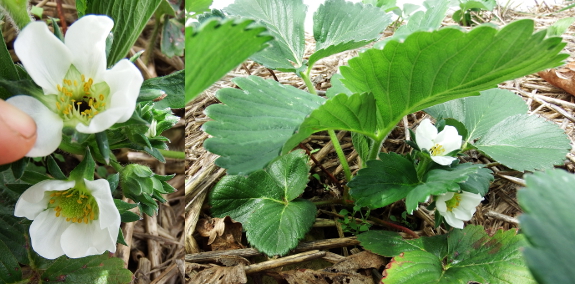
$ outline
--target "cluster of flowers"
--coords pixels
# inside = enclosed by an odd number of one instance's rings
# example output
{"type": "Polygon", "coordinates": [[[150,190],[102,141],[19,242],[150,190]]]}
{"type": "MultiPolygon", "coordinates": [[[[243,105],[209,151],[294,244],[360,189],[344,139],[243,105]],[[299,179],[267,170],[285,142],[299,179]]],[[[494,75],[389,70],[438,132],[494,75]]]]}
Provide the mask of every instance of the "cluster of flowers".
{"type": "MultiPolygon", "coordinates": [[[[109,70],[106,66],[106,40],[114,24],[108,16],[87,15],[70,26],[63,41],[56,37],[42,21],[29,23],[20,33],[14,44],[15,52],[30,76],[43,90],[43,94],[34,96],[20,95],[9,98],[7,102],[29,114],[37,124],[37,142],[27,156],[32,157],[47,156],[56,150],[61,143],[63,129],[72,128],[81,133],[98,133],[110,128],[113,124],[127,121],[134,111],[143,78],[137,67],[127,59],[120,60],[109,70]]],[[[120,215],[114,203],[108,181],[71,177],[67,180],[46,180],[33,185],[22,194],[15,207],[15,216],[28,218],[33,221],[30,227],[30,236],[33,249],[43,257],[53,259],[65,254],[69,257],[75,258],[115,251],[120,222],[120,215]]]]}
{"type": "MultiPolygon", "coordinates": [[[[458,133],[456,128],[452,126],[446,125],[442,131],[438,133],[437,127],[433,126],[429,119],[424,119],[416,130],[416,144],[420,149],[429,151],[432,160],[438,164],[445,166],[449,165],[457,158],[446,155],[461,148],[462,142],[462,138],[458,133]]],[[[483,199],[481,195],[463,191],[458,192],[450,192],[440,195],[435,198],[436,206],[437,211],[444,217],[446,222],[452,227],[462,229],[464,225],[463,221],[469,221],[475,212],[476,208],[483,199]]]]}

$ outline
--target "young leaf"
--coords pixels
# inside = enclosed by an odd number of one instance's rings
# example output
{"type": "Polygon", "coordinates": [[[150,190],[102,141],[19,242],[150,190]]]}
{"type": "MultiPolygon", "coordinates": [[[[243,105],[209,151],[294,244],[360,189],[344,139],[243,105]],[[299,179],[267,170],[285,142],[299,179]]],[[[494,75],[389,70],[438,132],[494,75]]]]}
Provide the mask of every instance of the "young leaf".
{"type": "Polygon", "coordinates": [[[350,96],[344,94],[340,94],[333,98],[328,100],[321,106],[312,112],[303,122],[295,135],[286,142],[282,151],[284,153],[288,152],[313,133],[325,130],[346,130],[362,134],[368,137],[375,138],[375,131],[377,128],[377,111],[374,99],[372,93],[365,93],[361,94],[354,94],[350,96]]]}
{"type": "Polygon", "coordinates": [[[306,162],[305,153],[299,150],[280,157],[268,165],[265,169],[254,172],[247,176],[225,176],[215,187],[211,193],[210,200],[213,215],[219,217],[229,216],[243,224],[247,232],[247,238],[257,249],[269,255],[283,255],[296,246],[310,228],[314,221],[316,208],[310,201],[297,198],[304,190],[308,181],[308,175],[309,167],[306,162]]]}
{"type": "Polygon", "coordinates": [[[200,93],[254,53],[266,47],[266,42],[270,41],[273,37],[260,35],[266,29],[262,27],[248,27],[254,20],[245,20],[237,21],[232,19],[221,21],[214,18],[204,23],[197,31],[192,27],[186,27],[186,57],[185,62],[186,77],[185,82],[186,94],[185,98],[186,102],[190,102],[194,97],[200,93]]]}
{"type": "Polygon", "coordinates": [[[103,283],[117,284],[130,283],[132,280],[132,274],[129,270],[124,268],[124,262],[119,258],[114,257],[113,255],[107,252],[102,255],[91,256],[75,259],[70,259],[66,257],[59,257],[39,278],[44,282],[52,282],[87,283],[96,283],[97,280],[103,283]]]}
{"type": "Polygon", "coordinates": [[[112,66],[121,59],[125,57],[140,35],[146,24],[162,0],[101,0],[97,1],[87,1],[86,14],[101,14],[110,16],[115,22],[112,32],[114,37],[110,52],[107,58],[108,66],[112,66]]]}
{"type": "Polygon", "coordinates": [[[318,10],[314,14],[314,26],[313,30],[316,43],[316,52],[310,56],[308,65],[311,66],[320,59],[343,51],[358,48],[380,38],[380,34],[392,21],[391,16],[379,8],[369,5],[365,5],[361,3],[354,3],[341,0],[329,0],[319,6],[318,10]]]}
{"type": "MultiPolygon", "coordinates": [[[[519,249],[526,243],[522,235],[516,235],[515,230],[499,231],[491,237],[486,234],[482,226],[467,226],[464,230],[454,229],[447,237],[442,246],[440,238],[433,240],[433,244],[426,244],[425,240],[400,241],[396,239],[388,240],[382,243],[399,243],[399,249],[383,249],[384,253],[397,253],[402,248],[406,250],[395,256],[387,266],[382,281],[387,284],[401,283],[405,284],[436,283],[442,284],[475,282],[484,283],[535,283],[525,265],[519,249]],[[448,254],[443,253],[446,249],[448,254]]],[[[375,246],[373,242],[374,238],[373,234],[362,238],[371,242],[368,246],[370,250],[375,246]]]]}
{"type": "Polygon", "coordinates": [[[401,26],[395,31],[393,35],[378,42],[374,45],[375,48],[382,49],[385,45],[385,44],[391,40],[403,40],[409,35],[417,31],[426,31],[435,30],[441,27],[441,24],[449,7],[449,1],[441,0],[428,0],[423,2],[423,5],[428,9],[424,12],[420,10],[409,17],[407,24],[401,26]]]}
{"type": "Polygon", "coordinates": [[[545,38],[544,31],[533,34],[533,20],[520,20],[509,24],[498,31],[490,26],[480,26],[467,33],[452,28],[448,28],[432,32],[417,32],[412,34],[402,43],[395,41],[388,42],[383,50],[371,49],[350,60],[348,66],[343,66],[339,69],[344,77],[342,81],[352,92],[373,92],[382,122],[382,137],[386,135],[403,116],[433,105],[454,99],[478,94],[482,90],[494,87],[498,83],[554,66],[560,65],[566,54],[558,54],[564,46],[560,38],[545,38]]]}
{"type": "Polygon", "coordinates": [[[575,278],[575,271],[571,268],[575,260],[575,248],[572,243],[575,238],[575,223],[571,213],[574,202],[573,187],[575,183],[575,175],[555,168],[546,172],[536,172],[525,177],[527,187],[517,192],[518,201],[524,212],[519,218],[521,228],[529,243],[523,252],[528,266],[539,283],[571,283],[575,278]]]}
{"type": "Polygon", "coordinates": [[[224,10],[230,14],[257,20],[266,26],[270,35],[275,38],[270,42],[271,46],[249,57],[253,60],[266,66],[271,69],[276,69],[284,71],[295,71],[298,67],[302,66],[305,44],[304,23],[307,7],[302,0],[293,0],[289,1],[277,0],[236,0],[235,2],[224,9],[224,10]],[[295,67],[291,62],[295,63],[295,67]]]}
{"type": "Polygon", "coordinates": [[[474,144],[477,148],[497,161],[511,168],[521,171],[538,169],[539,170],[552,168],[554,165],[562,163],[571,148],[569,138],[559,126],[540,117],[532,116],[525,114],[521,114],[508,117],[491,128],[487,134],[486,134],[474,144]]]}
{"type": "Polygon", "coordinates": [[[246,78],[237,78],[233,80],[244,91],[228,88],[219,90],[216,95],[219,100],[226,105],[211,105],[206,110],[206,114],[215,121],[209,121],[204,124],[203,129],[215,137],[207,139],[204,143],[204,147],[211,152],[222,156],[215,161],[217,165],[227,169],[229,174],[248,173],[262,168],[270,161],[279,155],[284,144],[308,115],[325,101],[323,98],[305,92],[288,85],[284,85],[272,80],[267,80],[254,76],[250,76],[246,78]]]}
{"type": "Polygon", "coordinates": [[[412,162],[402,156],[392,152],[388,154],[380,153],[380,160],[373,160],[367,161],[367,167],[360,170],[356,176],[348,183],[351,195],[356,202],[356,205],[368,207],[373,209],[383,207],[404,198],[419,182],[415,168],[412,162]]]}

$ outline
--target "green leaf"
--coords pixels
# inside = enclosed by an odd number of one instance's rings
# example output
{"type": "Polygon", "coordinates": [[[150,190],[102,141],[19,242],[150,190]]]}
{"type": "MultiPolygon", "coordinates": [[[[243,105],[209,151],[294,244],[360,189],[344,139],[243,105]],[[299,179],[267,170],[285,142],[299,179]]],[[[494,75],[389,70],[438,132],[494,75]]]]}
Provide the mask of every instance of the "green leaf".
{"type": "Polygon", "coordinates": [[[380,160],[373,160],[367,161],[367,167],[360,170],[358,173],[348,184],[350,188],[350,193],[357,205],[364,207],[368,207],[373,209],[383,207],[406,197],[410,190],[414,188],[419,182],[415,168],[411,161],[398,154],[392,152],[388,154],[384,153],[380,153],[380,160]]]}
{"type": "Polygon", "coordinates": [[[76,5],[76,9],[78,14],[78,18],[79,18],[83,17],[86,13],[87,4],[87,0],[77,0],[75,1],[76,5]]]}
{"type": "Polygon", "coordinates": [[[8,247],[4,242],[0,240],[0,283],[13,283],[22,280],[22,272],[19,264],[16,258],[12,254],[8,247]]]}
{"type": "Polygon", "coordinates": [[[88,147],[86,150],[84,157],[80,163],[70,172],[70,178],[76,180],[76,181],[84,179],[90,180],[94,180],[95,165],[95,161],[93,160],[92,155],[88,147]]]}
{"type": "Polygon", "coordinates": [[[565,157],[571,148],[570,141],[565,133],[559,126],[540,117],[532,116],[525,114],[521,114],[508,117],[491,128],[487,134],[486,134],[474,144],[478,149],[497,161],[509,167],[520,171],[551,168],[557,164],[562,164],[565,157]]]}
{"type": "Polygon", "coordinates": [[[28,164],[29,164],[30,158],[26,157],[24,157],[12,163],[11,164],[11,169],[13,174],[16,179],[21,179],[25,171],[28,164]]]}
{"type": "Polygon", "coordinates": [[[362,94],[354,94],[350,96],[344,94],[340,94],[333,98],[327,100],[324,104],[314,111],[303,121],[296,134],[287,141],[284,146],[282,152],[284,153],[288,152],[313,133],[325,130],[345,130],[359,133],[372,138],[376,138],[375,131],[377,128],[377,111],[374,99],[372,93],[364,93],[362,94]]]}
{"type": "Polygon", "coordinates": [[[216,96],[223,104],[209,106],[205,112],[213,121],[206,122],[203,126],[204,131],[214,136],[204,141],[204,147],[211,152],[221,156],[216,161],[217,165],[227,169],[229,174],[248,173],[262,168],[270,161],[279,155],[285,142],[291,137],[298,127],[311,112],[322,104],[325,100],[320,97],[312,95],[288,85],[284,85],[272,80],[267,80],[254,76],[249,76],[245,78],[236,78],[232,81],[239,86],[242,90],[227,88],[219,90],[216,96]]]}
{"type": "Polygon", "coordinates": [[[490,26],[480,26],[467,33],[453,28],[442,29],[438,31],[413,33],[403,42],[392,41],[386,44],[383,50],[371,49],[350,60],[348,66],[343,66],[339,69],[344,77],[342,81],[352,92],[373,92],[382,122],[381,137],[385,137],[403,116],[445,101],[478,94],[481,90],[495,87],[497,83],[536,72],[540,70],[560,65],[566,54],[558,54],[564,46],[560,38],[545,38],[544,31],[533,34],[533,20],[520,20],[509,24],[498,31],[490,26]]]}
{"type": "Polygon", "coordinates": [[[380,34],[392,21],[391,16],[379,8],[369,5],[365,5],[361,3],[354,3],[341,0],[329,0],[319,6],[313,17],[314,23],[313,31],[316,42],[316,52],[310,56],[308,65],[311,66],[320,59],[340,52],[361,47],[371,42],[380,38],[380,34]]]}
{"type": "Polygon", "coordinates": [[[156,90],[166,95],[161,100],[154,103],[154,108],[158,109],[173,108],[184,108],[184,98],[185,94],[184,77],[185,75],[184,70],[180,70],[168,75],[149,79],[144,81],[140,90],[140,96],[138,97],[138,101],[145,100],[153,100],[158,98],[156,95],[154,98],[144,96],[156,90]]]}
{"type": "Polygon", "coordinates": [[[363,248],[374,253],[387,257],[391,257],[396,256],[403,252],[414,251],[420,250],[433,253],[437,258],[443,258],[447,256],[447,235],[438,235],[431,237],[421,237],[417,239],[404,239],[396,232],[377,230],[372,230],[358,235],[357,238],[363,248]]]}
{"type": "Polygon", "coordinates": [[[213,0],[194,0],[192,1],[185,1],[185,3],[186,11],[195,13],[197,15],[210,10],[209,9],[209,8],[212,4],[213,0]]]}
{"type": "Polygon", "coordinates": [[[185,61],[186,71],[186,78],[185,82],[186,92],[185,101],[189,102],[200,93],[222,77],[228,72],[241,63],[254,53],[261,50],[267,46],[266,42],[270,41],[273,37],[261,35],[265,28],[249,26],[253,23],[253,20],[243,20],[239,21],[232,19],[221,21],[215,18],[209,20],[205,23],[197,30],[191,27],[186,27],[186,57],[185,61]]]}
{"type": "Polygon", "coordinates": [[[289,1],[277,0],[236,0],[235,2],[224,9],[227,13],[238,16],[254,19],[266,26],[270,35],[275,38],[270,43],[271,46],[251,56],[250,59],[262,64],[271,69],[275,69],[294,72],[298,67],[302,66],[305,46],[304,21],[306,14],[307,6],[303,4],[303,0],[293,0],[289,1]]]}
{"type": "Polygon", "coordinates": [[[126,56],[142,32],[146,24],[157,8],[162,0],[101,0],[97,1],[88,1],[88,6],[86,9],[86,14],[101,14],[110,16],[114,21],[114,26],[112,30],[114,38],[107,60],[108,66],[112,66],[121,59],[126,56]]]}
{"type": "MultiPolygon", "coordinates": [[[[0,78],[9,81],[16,81],[20,79],[17,72],[16,68],[13,62],[5,42],[0,43],[0,78]]],[[[2,88],[0,88],[0,99],[6,99],[11,96],[9,92],[2,88]]],[[[1,30],[0,32],[0,37],[3,37],[1,30]]]]}
{"type": "Polygon", "coordinates": [[[525,265],[520,251],[521,247],[525,245],[525,241],[522,235],[516,235],[515,230],[499,231],[491,237],[486,234],[482,226],[468,226],[462,230],[456,229],[450,232],[444,245],[448,248],[447,257],[440,257],[436,256],[437,247],[433,246],[434,252],[427,251],[425,247],[421,250],[408,250],[394,257],[386,268],[382,282],[388,284],[400,283],[407,284],[416,284],[437,283],[441,284],[478,282],[483,283],[535,283],[525,265]]]}
{"type": "MultiPolygon", "coordinates": [[[[30,79],[19,80],[15,81],[0,79],[0,87],[3,87],[6,93],[2,92],[0,95],[7,95],[8,97],[18,95],[24,94],[42,98],[40,97],[44,96],[42,89],[39,87],[30,79]]],[[[4,99],[6,98],[1,98],[4,99]]]]}
{"type": "Polygon", "coordinates": [[[462,11],[466,11],[470,9],[480,9],[490,11],[492,11],[497,4],[495,0],[464,0],[460,2],[460,7],[462,11]]]}
{"type": "Polygon", "coordinates": [[[326,92],[326,96],[330,99],[341,93],[344,93],[350,96],[354,93],[345,87],[341,81],[341,79],[344,77],[340,74],[338,73],[334,73],[336,74],[333,74],[330,80],[332,87],[328,88],[326,92]]]}
{"type": "Polygon", "coordinates": [[[373,147],[373,140],[366,136],[358,133],[352,132],[351,134],[352,142],[354,146],[354,148],[357,152],[359,157],[361,158],[362,164],[362,168],[366,167],[366,162],[368,159],[369,154],[369,150],[373,147]]]}
{"type": "Polygon", "coordinates": [[[524,213],[519,218],[521,228],[529,243],[523,252],[528,266],[539,283],[572,283],[575,279],[575,272],[570,264],[575,262],[575,247],[573,247],[573,239],[575,239],[575,221],[570,213],[575,200],[573,193],[575,182],[575,175],[559,169],[554,169],[546,172],[537,172],[525,176],[526,188],[519,190],[517,194],[518,201],[524,213]]]}
{"type": "Polygon", "coordinates": [[[184,54],[185,42],[184,29],[184,25],[176,19],[170,19],[164,22],[162,35],[161,48],[162,53],[169,57],[177,56],[181,56],[184,54]]]}
{"type": "Polygon", "coordinates": [[[567,18],[562,18],[549,27],[547,28],[547,32],[546,36],[549,37],[561,36],[573,23],[575,19],[574,17],[569,17],[567,18]]]}
{"type": "Polygon", "coordinates": [[[59,283],[64,281],[68,283],[108,283],[113,284],[130,283],[132,280],[132,273],[127,269],[123,268],[124,262],[119,258],[113,257],[113,255],[107,252],[102,255],[90,256],[82,258],[72,259],[65,257],[58,258],[40,277],[43,283],[59,283]]]}
{"type": "Polygon", "coordinates": [[[503,120],[511,116],[527,113],[528,108],[525,102],[517,95],[507,90],[496,88],[480,92],[481,96],[464,98],[450,101],[425,109],[425,111],[434,117],[451,118],[459,121],[464,124],[468,132],[468,137],[464,143],[472,143],[489,132],[492,127],[503,120]]]}
{"type": "Polygon", "coordinates": [[[218,217],[228,216],[242,223],[247,232],[248,241],[261,251],[269,255],[284,255],[291,249],[296,247],[298,243],[310,229],[315,219],[315,205],[309,201],[297,198],[301,194],[307,185],[309,168],[305,154],[301,149],[286,155],[282,156],[270,163],[265,169],[254,172],[247,176],[238,176],[228,175],[221,179],[211,192],[210,199],[212,214],[218,217]]]}
{"type": "Polygon", "coordinates": [[[67,178],[62,171],[51,154],[47,159],[47,168],[49,173],[55,178],[60,180],[64,180],[67,178]]]}
{"type": "Polygon", "coordinates": [[[423,2],[423,4],[426,8],[426,12],[418,11],[409,17],[407,24],[401,26],[395,31],[393,35],[378,42],[374,45],[375,48],[382,49],[385,45],[385,44],[391,40],[403,40],[409,35],[417,31],[427,31],[439,29],[446,14],[449,7],[449,2],[444,0],[428,0],[423,2]]]}
{"type": "Polygon", "coordinates": [[[476,164],[467,163],[460,164],[452,168],[444,168],[432,169],[425,175],[423,183],[416,186],[406,195],[406,210],[410,213],[418,208],[419,202],[425,202],[430,195],[439,195],[448,192],[455,192],[460,190],[464,185],[474,193],[486,193],[493,178],[489,169],[485,169],[483,164],[476,164]]]}

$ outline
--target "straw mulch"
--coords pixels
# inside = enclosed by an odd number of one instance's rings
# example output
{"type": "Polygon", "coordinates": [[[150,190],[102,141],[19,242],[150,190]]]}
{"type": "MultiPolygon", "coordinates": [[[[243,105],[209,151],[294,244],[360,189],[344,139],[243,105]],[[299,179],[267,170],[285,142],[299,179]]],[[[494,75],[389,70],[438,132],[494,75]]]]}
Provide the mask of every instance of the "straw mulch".
{"type": "MultiPolygon", "coordinates": [[[[212,275],[215,283],[238,283],[243,281],[242,275],[244,271],[257,283],[270,276],[279,279],[285,279],[292,283],[282,270],[301,268],[310,268],[311,262],[303,262],[308,259],[320,257],[333,263],[348,255],[347,248],[358,247],[356,240],[343,233],[336,219],[340,217],[335,214],[341,207],[320,208],[312,234],[317,237],[315,242],[301,243],[294,253],[301,258],[294,262],[298,264],[287,269],[288,257],[271,260],[263,258],[256,250],[249,249],[230,251],[242,247],[249,247],[244,238],[240,246],[229,240],[226,245],[216,247],[207,245],[212,239],[205,236],[205,230],[218,225],[222,234],[224,225],[228,229],[237,226],[228,221],[215,221],[211,219],[207,197],[210,190],[226,172],[213,164],[217,156],[202,149],[203,141],[210,136],[201,130],[201,125],[210,119],[203,112],[208,105],[219,103],[214,95],[219,88],[236,88],[231,78],[254,75],[269,79],[274,79],[271,71],[256,63],[247,61],[232,71],[197,98],[186,106],[186,173],[188,177],[185,194],[186,206],[186,276],[189,282],[198,278],[202,270],[212,269],[212,275]],[[313,256],[309,249],[323,249],[338,247],[325,253],[313,256]],[[260,258],[249,258],[256,255],[260,258]]],[[[529,113],[544,117],[560,126],[569,136],[572,146],[575,138],[574,123],[575,97],[548,83],[535,74],[500,84],[500,88],[511,90],[523,98],[529,106],[529,113]]],[[[499,229],[518,228],[517,216],[522,213],[515,196],[518,189],[523,186],[522,173],[499,166],[490,166],[496,175],[484,202],[479,206],[474,218],[468,223],[482,225],[492,234],[499,229]]],[[[485,13],[483,17],[499,25],[515,20],[527,18],[535,20],[537,29],[547,27],[558,20],[575,14],[573,10],[551,14],[563,7],[548,6],[544,3],[526,13],[500,7],[491,13],[485,13]]],[[[317,133],[303,143],[309,149],[321,149],[313,155],[321,164],[341,182],[345,179],[327,133],[317,133]]],[[[318,90],[323,91],[330,87],[329,80],[339,67],[359,53],[355,50],[335,55],[322,60],[315,65],[311,77],[318,90]]],[[[385,151],[405,153],[410,150],[405,143],[407,129],[416,125],[427,115],[421,111],[406,117],[398,125],[384,144],[385,151]]],[[[417,226],[415,232],[421,236],[430,236],[447,233],[442,229],[434,229],[434,215],[421,206],[414,216],[408,215],[406,221],[417,226]]],[[[310,182],[304,196],[316,196],[322,199],[336,198],[341,195],[333,181],[326,179],[319,182],[310,182]]],[[[405,208],[402,201],[388,207],[370,212],[372,216],[387,220],[392,216],[399,220],[405,208]]],[[[339,133],[339,138],[354,173],[358,168],[357,153],[353,150],[349,133],[339,133]]],[[[289,84],[305,91],[306,87],[302,80],[293,74],[276,71],[275,75],[281,84],[289,84]]],[[[575,30],[572,26],[562,37],[568,43],[563,52],[573,54],[575,46],[574,36],[575,30]]],[[[571,150],[561,167],[571,172],[575,172],[575,151],[571,150]]],[[[306,56],[311,54],[315,45],[313,37],[307,35],[306,56]]],[[[487,164],[493,163],[487,158],[472,152],[473,161],[487,164]]],[[[314,164],[310,172],[322,174],[320,168],[314,164]]],[[[446,19],[443,25],[454,25],[452,19],[446,19]]],[[[383,36],[391,34],[388,30],[383,36]]]]}
{"type": "MultiPolygon", "coordinates": [[[[184,160],[167,158],[165,165],[145,153],[123,150],[116,153],[116,157],[122,164],[135,163],[149,166],[156,173],[162,175],[177,174],[169,183],[179,191],[163,197],[168,201],[160,205],[158,215],[150,217],[142,213],[143,219],[135,222],[123,224],[122,228],[126,242],[129,246],[118,245],[116,256],[124,260],[125,266],[134,273],[134,283],[142,284],[151,283],[184,283],[184,223],[184,160]]],[[[184,68],[184,62],[183,57],[168,58],[160,52],[160,35],[155,40],[155,44],[149,48],[154,24],[153,18],[145,27],[144,31],[133,47],[128,56],[132,56],[140,50],[147,49],[153,51],[148,64],[144,63],[146,52],[137,60],[136,64],[146,79],[163,76],[184,68]]],[[[77,19],[77,15],[74,0],[62,0],[62,13],[58,13],[56,0],[32,0],[29,4],[44,8],[42,20],[49,17],[58,18],[63,15],[68,27],[77,19]]],[[[184,147],[184,109],[173,110],[181,119],[174,127],[163,133],[172,142],[168,145],[170,150],[183,151],[184,147]]],[[[16,29],[11,24],[4,24],[3,35],[14,60],[18,60],[12,49],[12,44],[17,35],[16,29]]],[[[62,153],[67,161],[66,168],[71,168],[79,162],[75,156],[62,153]]]]}

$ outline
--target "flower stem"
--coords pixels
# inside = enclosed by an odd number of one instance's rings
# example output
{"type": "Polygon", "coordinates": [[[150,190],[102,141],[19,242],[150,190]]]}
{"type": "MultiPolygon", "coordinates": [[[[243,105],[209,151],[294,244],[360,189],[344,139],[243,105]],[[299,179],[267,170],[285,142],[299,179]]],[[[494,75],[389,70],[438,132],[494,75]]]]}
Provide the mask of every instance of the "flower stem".
{"type": "MultiPolygon", "coordinates": [[[[162,26],[162,22],[160,17],[156,17],[154,23],[154,27],[148,43],[148,46],[146,47],[146,51],[143,58],[142,58],[145,65],[148,65],[152,57],[154,48],[155,48],[156,42],[157,37],[158,39],[158,34],[162,26]]],[[[167,20],[167,17],[164,17],[165,20],[167,20]]]]}
{"type": "Polygon", "coordinates": [[[301,76],[305,83],[307,87],[309,92],[312,94],[317,95],[317,92],[313,84],[310,79],[309,75],[311,70],[311,66],[310,65],[305,73],[301,73],[301,76]]]}
{"type": "Polygon", "coordinates": [[[372,216],[369,216],[368,219],[375,222],[395,229],[400,230],[407,234],[408,234],[414,238],[415,239],[419,238],[419,235],[413,231],[406,227],[389,222],[372,216]]]}
{"type": "Polygon", "coordinates": [[[168,150],[158,149],[159,152],[164,156],[168,158],[180,159],[184,160],[185,158],[185,152],[177,151],[172,151],[168,150]]]}

